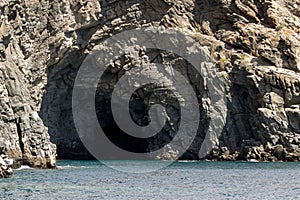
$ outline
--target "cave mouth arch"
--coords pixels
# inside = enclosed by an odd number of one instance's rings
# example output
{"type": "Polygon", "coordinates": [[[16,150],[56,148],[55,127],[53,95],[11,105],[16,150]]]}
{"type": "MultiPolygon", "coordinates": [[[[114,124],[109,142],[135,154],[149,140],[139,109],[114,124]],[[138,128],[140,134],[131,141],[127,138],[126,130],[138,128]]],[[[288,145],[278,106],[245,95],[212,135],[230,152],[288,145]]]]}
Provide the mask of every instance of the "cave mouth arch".
{"type": "MultiPolygon", "coordinates": [[[[57,145],[58,159],[75,159],[79,160],[94,159],[84,146],[79,137],[74,124],[72,113],[72,95],[73,87],[77,72],[85,58],[78,55],[76,59],[70,59],[67,64],[61,64],[48,69],[48,83],[46,87],[46,92],[43,97],[42,108],[40,113],[45,124],[48,128],[50,136],[51,142],[57,145]]],[[[167,62],[176,70],[181,72],[189,81],[197,95],[200,97],[204,90],[203,85],[203,81],[201,77],[193,66],[180,57],[161,50],[149,49],[141,54],[148,56],[150,62],[167,62]]],[[[120,138],[115,141],[125,148],[131,142],[120,135],[120,131],[111,118],[110,109],[110,104],[107,92],[104,90],[95,98],[97,115],[98,119],[101,118],[101,126],[105,132],[111,134],[113,138],[120,138]]],[[[195,140],[191,146],[182,157],[182,159],[198,159],[197,153],[205,136],[205,132],[209,123],[209,119],[205,111],[202,107],[201,97],[198,99],[200,114],[204,118],[199,121],[199,129],[195,140]]],[[[115,68],[110,70],[107,76],[117,82],[119,75],[125,73],[120,69],[116,71],[115,68]]],[[[148,146],[152,146],[151,142],[141,145],[137,140],[133,151],[140,152],[148,146]]],[[[132,98],[135,98],[135,101],[131,101],[132,105],[137,104],[142,100],[138,95],[133,94],[132,98]]],[[[144,105],[144,109],[137,111],[143,113],[140,118],[147,117],[148,107],[144,105]]],[[[125,61],[124,55],[119,58],[119,63],[124,66],[132,61],[125,61]]],[[[166,131],[168,136],[165,140],[168,141],[174,133],[169,134],[169,126],[166,131]]],[[[137,125],[145,125],[145,121],[140,124],[136,121],[137,125]]]]}

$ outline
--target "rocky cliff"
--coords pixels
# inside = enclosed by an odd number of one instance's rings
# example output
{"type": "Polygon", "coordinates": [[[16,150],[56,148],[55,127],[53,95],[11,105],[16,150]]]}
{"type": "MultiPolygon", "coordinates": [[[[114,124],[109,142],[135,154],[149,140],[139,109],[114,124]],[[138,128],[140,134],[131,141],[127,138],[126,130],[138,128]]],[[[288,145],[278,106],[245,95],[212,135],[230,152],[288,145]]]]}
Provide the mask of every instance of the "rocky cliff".
{"type": "Polygon", "coordinates": [[[14,163],[10,161],[14,161],[11,159],[7,159],[5,155],[1,155],[0,158],[0,178],[10,178],[12,175],[12,171],[13,173],[11,166],[14,163]]]}
{"type": "MultiPolygon", "coordinates": [[[[87,159],[91,157],[79,139],[72,117],[72,91],[76,74],[86,56],[92,52],[93,48],[116,33],[140,27],[152,26],[167,29],[174,28],[191,36],[202,46],[208,49],[210,55],[216,64],[226,83],[227,115],[226,123],[220,137],[214,139],[214,147],[206,158],[221,160],[248,160],[252,159],[272,161],[282,160],[289,161],[299,161],[300,157],[300,4],[297,0],[214,0],[210,1],[200,0],[177,1],[173,0],[119,0],[85,0],[75,1],[71,0],[57,1],[42,0],[38,1],[0,0],[1,23],[0,36],[0,103],[1,107],[0,130],[0,140],[1,152],[18,161],[37,167],[55,167],[56,143],[58,158],[87,159]]],[[[136,60],[145,59],[149,62],[159,62],[175,66],[183,71],[188,71],[189,65],[180,57],[158,50],[140,50],[129,55],[130,59],[116,58],[115,69],[110,71],[113,84],[125,65],[135,63],[136,60]]],[[[98,119],[103,121],[104,129],[114,133],[115,129],[105,106],[108,99],[100,98],[97,107],[98,119]]],[[[203,140],[204,128],[199,133],[193,144],[182,158],[189,159],[199,159],[198,152],[203,140]]],[[[198,102],[207,103],[199,106],[205,117],[201,122],[203,126],[210,117],[208,110],[210,106],[209,101],[202,99],[198,102]]],[[[119,143],[126,143],[126,140],[120,139],[119,143]]],[[[100,93],[106,91],[100,88],[100,93]]],[[[138,96],[137,103],[142,97],[138,96]]],[[[203,92],[200,87],[199,92],[203,92]]]]}

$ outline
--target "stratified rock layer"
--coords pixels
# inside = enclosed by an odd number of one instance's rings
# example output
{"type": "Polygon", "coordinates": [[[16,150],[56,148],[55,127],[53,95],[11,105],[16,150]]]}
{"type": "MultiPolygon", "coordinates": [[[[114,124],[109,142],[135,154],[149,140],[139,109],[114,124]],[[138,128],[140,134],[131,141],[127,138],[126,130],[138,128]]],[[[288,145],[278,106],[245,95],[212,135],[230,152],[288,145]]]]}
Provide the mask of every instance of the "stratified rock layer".
{"type": "MultiPolygon", "coordinates": [[[[0,40],[0,103],[1,107],[0,130],[0,145],[7,156],[36,167],[54,167],[56,150],[50,140],[57,145],[58,157],[63,158],[91,158],[79,139],[72,118],[72,89],[77,72],[85,57],[91,53],[93,48],[101,43],[107,38],[119,32],[143,26],[174,28],[191,36],[209,51],[226,81],[227,112],[227,122],[220,137],[212,138],[215,147],[206,158],[220,160],[253,159],[274,161],[278,160],[299,161],[300,151],[300,41],[300,2],[293,0],[266,0],[258,1],[250,0],[194,1],[156,0],[142,1],[138,0],[118,1],[111,0],[103,1],[92,0],[76,1],[30,1],[0,1],[1,17],[0,40]]],[[[189,65],[179,58],[166,52],[141,50],[137,53],[132,53],[130,59],[125,62],[121,59],[114,64],[119,71],[112,71],[111,75],[116,75],[125,65],[132,65],[142,57],[150,62],[154,61],[175,66],[184,71],[188,71],[189,65]]],[[[187,159],[199,159],[198,152],[203,140],[203,131],[183,157],[187,159]]],[[[209,100],[204,100],[208,105],[202,105],[202,111],[206,116],[203,123],[210,118],[208,111],[210,107],[209,100]]],[[[106,119],[106,111],[99,103],[98,114],[99,119],[106,119]]],[[[163,158],[171,158],[174,151],[170,149],[163,158]]],[[[105,129],[114,130],[107,118],[105,129]]],[[[103,98],[100,103],[107,101],[103,98]]],[[[105,91],[100,88],[100,93],[105,91]]]]}

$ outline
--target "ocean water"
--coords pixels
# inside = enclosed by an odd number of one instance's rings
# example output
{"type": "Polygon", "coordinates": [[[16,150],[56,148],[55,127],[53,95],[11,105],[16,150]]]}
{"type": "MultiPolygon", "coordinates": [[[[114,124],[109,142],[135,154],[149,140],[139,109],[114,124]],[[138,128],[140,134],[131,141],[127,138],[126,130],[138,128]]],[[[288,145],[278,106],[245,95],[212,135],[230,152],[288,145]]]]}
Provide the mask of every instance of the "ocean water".
{"type": "MultiPolygon", "coordinates": [[[[300,163],[269,163],[235,162],[176,162],[165,168],[153,172],[136,174],[120,172],[107,167],[98,161],[69,161],[58,161],[58,170],[48,170],[32,169],[23,167],[23,169],[14,171],[14,176],[10,179],[0,179],[0,198],[3,199],[109,199],[300,199],[300,163]]],[[[156,164],[152,162],[130,161],[125,162],[115,161],[115,164],[131,166],[136,167],[137,172],[140,168],[156,164]]]]}

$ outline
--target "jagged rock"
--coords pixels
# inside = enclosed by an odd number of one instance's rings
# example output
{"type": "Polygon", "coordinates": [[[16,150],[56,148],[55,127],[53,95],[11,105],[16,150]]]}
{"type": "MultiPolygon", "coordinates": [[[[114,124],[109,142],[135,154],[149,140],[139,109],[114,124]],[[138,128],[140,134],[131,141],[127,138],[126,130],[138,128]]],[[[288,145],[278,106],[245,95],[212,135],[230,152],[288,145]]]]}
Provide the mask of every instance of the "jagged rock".
{"type": "MultiPolygon", "coordinates": [[[[92,0],[76,1],[51,1],[43,0],[5,1],[1,0],[0,5],[1,16],[0,25],[0,145],[5,154],[14,159],[15,163],[24,163],[34,167],[50,168],[55,167],[56,147],[60,158],[72,158],[83,159],[92,158],[79,139],[72,117],[72,91],[76,74],[82,62],[95,46],[100,45],[108,37],[122,31],[139,27],[175,28],[193,37],[209,51],[210,55],[217,65],[226,81],[227,121],[220,138],[211,136],[214,151],[206,158],[226,160],[244,159],[271,160],[299,160],[300,132],[299,128],[300,82],[300,3],[294,0],[230,1],[221,0],[204,1],[147,0],[117,1],[113,0],[101,1],[92,0]]],[[[189,71],[190,67],[183,59],[166,52],[139,49],[129,55],[117,59],[113,62],[110,73],[112,81],[100,88],[104,95],[99,99],[98,113],[106,129],[115,130],[108,116],[106,92],[117,82],[121,68],[128,68],[144,59],[148,62],[160,62],[172,66],[177,66],[182,72],[189,71]]],[[[203,129],[183,158],[190,159],[199,159],[198,152],[205,133],[203,129]]],[[[200,106],[203,117],[201,124],[204,128],[211,116],[209,112],[211,106],[210,99],[202,97],[200,106]]],[[[173,158],[176,153],[176,149],[172,149],[160,158],[173,158]]],[[[166,137],[174,136],[173,125],[168,125],[166,137]]],[[[178,119],[178,110],[169,110],[176,122],[178,119]]],[[[191,82],[196,86],[196,79],[191,78],[191,82]]],[[[201,95],[205,89],[198,88],[201,95]]],[[[159,141],[149,145],[158,145],[159,141]]],[[[138,119],[140,114],[132,117],[138,119]]],[[[138,98],[144,96],[139,94],[138,98]]]]}
{"type": "Polygon", "coordinates": [[[1,155],[0,158],[0,178],[10,178],[12,176],[13,172],[11,167],[13,164],[13,160],[11,159],[7,159],[5,155],[1,155]]]}
{"type": "Polygon", "coordinates": [[[293,129],[298,130],[300,130],[300,120],[299,122],[300,116],[300,109],[294,109],[288,108],[286,109],[285,110],[285,111],[288,117],[289,123],[293,129]]]}

